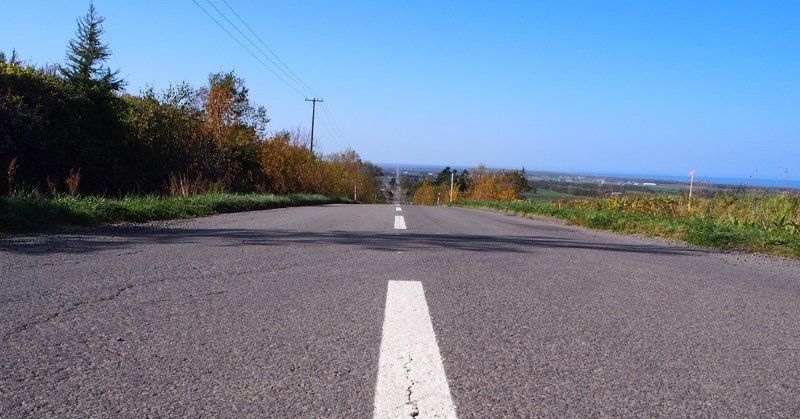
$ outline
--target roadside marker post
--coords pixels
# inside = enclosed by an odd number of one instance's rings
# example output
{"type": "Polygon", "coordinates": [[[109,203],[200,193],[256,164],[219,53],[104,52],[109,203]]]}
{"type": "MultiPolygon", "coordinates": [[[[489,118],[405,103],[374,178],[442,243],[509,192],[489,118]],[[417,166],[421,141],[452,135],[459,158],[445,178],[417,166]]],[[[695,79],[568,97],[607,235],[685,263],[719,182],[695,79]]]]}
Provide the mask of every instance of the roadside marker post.
{"type": "Polygon", "coordinates": [[[691,169],[689,173],[690,175],[690,186],[688,198],[688,211],[691,211],[691,204],[693,189],[693,181],[696,169],[691,169]]]}
{"type": "Polygon", "coordinates": [[[454,172],[451,172],[450,194],[450,198],[449,202],[452,203],[453,201],[453,197],[454,179],[454,172]]]}

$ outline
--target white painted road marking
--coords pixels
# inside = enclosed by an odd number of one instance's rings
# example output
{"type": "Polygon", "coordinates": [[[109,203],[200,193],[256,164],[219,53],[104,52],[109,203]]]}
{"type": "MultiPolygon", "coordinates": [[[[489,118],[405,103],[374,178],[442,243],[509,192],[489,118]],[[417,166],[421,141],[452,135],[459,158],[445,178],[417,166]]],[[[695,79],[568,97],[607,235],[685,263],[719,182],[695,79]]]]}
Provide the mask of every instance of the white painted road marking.
{"type": "Polygon", "coordinates": [[[414,416],[422,418],[456,418],[455,406],[452,400],[424,294],[422,283],[418,281],[389,281],[388,285],[382,339],[380,348],[379,367],[374,404],[374,418],[406,418],[414,416]]]}
{"type": "Polygon", "coordinates": [[[399,212],[403,211],[402,210],[402,208],[398,206],[397,208],[396,206],[396,211],[399,212]]]}
{"type": "Polygon", "coordinates": [[[395,217],[394,228],[397,229],[401,229],[405,230],[406,228],[404,217],[400,215],[396,215],[395,217]]]}

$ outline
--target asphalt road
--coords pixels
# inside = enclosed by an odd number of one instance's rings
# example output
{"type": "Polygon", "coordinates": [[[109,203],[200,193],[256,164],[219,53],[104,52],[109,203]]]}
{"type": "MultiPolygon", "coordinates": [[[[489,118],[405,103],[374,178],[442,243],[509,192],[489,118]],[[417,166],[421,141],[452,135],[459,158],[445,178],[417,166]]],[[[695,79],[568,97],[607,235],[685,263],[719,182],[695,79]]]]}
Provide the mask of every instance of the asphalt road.
{"type": "Polygon", "coordinates": [[[661,241],[620,236],[477,210],[424,207],[334,205],[225,215],[181,222],[81,229],[65,233],[0,239],[0,417],[184,417],[372,417],[388,281],[421,281],[453,402],[459,417],[800,417],[800,263],[750,255],[728,254],[661,241]],[[407,230],[395,230],[395,215],[403,215],[407,230]]]}

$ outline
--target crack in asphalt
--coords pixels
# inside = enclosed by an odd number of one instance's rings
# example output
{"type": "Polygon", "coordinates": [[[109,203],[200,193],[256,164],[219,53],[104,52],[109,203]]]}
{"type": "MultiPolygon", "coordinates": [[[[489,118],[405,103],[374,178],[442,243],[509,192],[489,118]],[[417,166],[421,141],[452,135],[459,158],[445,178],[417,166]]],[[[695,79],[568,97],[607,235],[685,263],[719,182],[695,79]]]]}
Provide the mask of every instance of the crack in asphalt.
{"type": "MultiPolygon", "coordinates": [[[[47,323],[61,316],[69,313],[87,305],[101,303],[113,300],[117,298],[124,292],[138,286],[146,286],[165,281],[166,280],[159,280],[136,284],[127,284],[109,295],[92,300],[75,302],[68,305],[64,305],[60,306],[57,312],[50,314],[39,320],[36,320],[20,325],[4,335],[0,339],[7,340],[11,337],[20,333],[24,332],[33,327],[47,323]]],[[[227,294],[226,290],[197,294],[189,294],[188,297],[203,297],[227,294]]]]}
{"type": "Polygon", "coordinates": [[[81,307],[91,304],[100,303],[113,300],[120,296],[123,292],[137,286],[134,284],[128,284],[117,290],[111,294],[97,299],[75,302],[65,309],[62,309],[66,306],[62,305],[57,312],[48,315],[42,319],[37,321],[33,321],[21,325],[2,336],[2,340],[6,340],[15,335],[23,332],[35,326],[45,324],[55,319],[63,314],[64,315],[76,310],[81,307]]]}
{"type": "Polygon", "coordinates": [[[410,383],[406,390],[407,394],[408,401],[406,404],[411,406],[412,410],[410,414],[411,417],[415,417],[419,416],[419,408],[417,403],[412,397],[413,391],[412,389],[416,383],[410,376],[411,368],[408,366],[413,362],[413,358],[409,355],[409,360],[403,366],[406,372],[405,376],[407,381],[410,383]]]}

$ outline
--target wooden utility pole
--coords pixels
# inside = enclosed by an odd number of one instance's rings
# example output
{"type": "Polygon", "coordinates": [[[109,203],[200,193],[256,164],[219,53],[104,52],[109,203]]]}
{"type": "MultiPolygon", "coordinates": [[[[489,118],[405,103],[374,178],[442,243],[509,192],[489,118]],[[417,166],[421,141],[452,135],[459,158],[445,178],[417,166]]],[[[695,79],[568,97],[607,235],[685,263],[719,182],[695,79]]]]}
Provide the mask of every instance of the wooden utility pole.
{"type": "Polygon", "coordinates": [[[310,146],[310,150],[313,155],[314,134],[315,118],[315,111],[316,103],[319,102],[325,102],[321,99],[315,98],[310,99],[306,98],[305,101],[309,101],[312,102],[312,123],[311,127],[310,146]]]}

